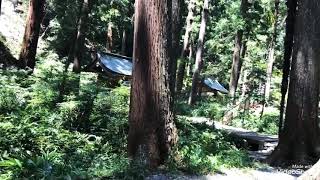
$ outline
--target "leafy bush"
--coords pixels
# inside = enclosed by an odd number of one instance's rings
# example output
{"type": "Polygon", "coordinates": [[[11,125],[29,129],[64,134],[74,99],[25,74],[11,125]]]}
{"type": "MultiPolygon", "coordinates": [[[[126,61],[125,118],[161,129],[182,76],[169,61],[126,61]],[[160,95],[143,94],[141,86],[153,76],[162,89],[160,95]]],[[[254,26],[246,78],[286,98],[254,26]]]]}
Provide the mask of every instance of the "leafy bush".
{"type": "Polygon", "coordinates": [[[215,130],[214,127],[210,127],[205,124],[194,124],[183,118],[178,118],[177,125],[179,133],[179,141],[175,151],[172,156],[171,161],[173,167],[179,170],[194,174],[204,174],[211,173],[220,169],[224,167],[246,167],[250,166],[250,162],[248,157],[246,153],[242,151],[237,149],[231,140],[232,139],[225,138],[229,136],[219,131],[215,130]]]}
{"type": "Polygon", "coordinates": [[[207,117],[215,120],[219,120],[223,115],[226,109],[225,100],[220,97],[203,97],[195,104],[197,105],[192,106],[188,105],[185,101],[179,99],[176,103],[176,110],[177,114],[182,115],[184,115],[196,117],[207,117]]]}
{"type": "Polygon", "coordinates": [[[15,91],[11,88],[4,87],[0,89],[0,112],[4,113],[8,113],[12,111],[16,110],[23,104],[23,100],[21,99],[17,96],[15,91]]]}
{"type": "Polygon", "coordinates": [[[128,129],[127,123],[129,92],[128,87],[120,87],[112,90],[105,88],[98,78],[89,74],[81,74],[78,89],[72,87],[64,92],[62,100],[59,98],[60,94],[61,81],[65,75],[66,86],[77,76],[70,73],[63,74],[61,66],[53,58],[53,62],[40,62],[33,76],[24,76],[24,71],[8,70],[1,70],[0,88],[0,145],[0,179],[17,179],[21,178],[36,179],[88,179],[100,177],[114,177],[121,176],[125,177],[123,172],[130,170],[129,162],[126,153],[126,136],[128,129]],[[79,127],[79,124],[88,127],[79,127]]]}
{"type": "Polygon", "coordinates": [[[271,112],[266,112],[262,118],[262,119],[259,124],[258,131],[259,132],[263,132],[263,133],[276,135],[278,133],[279,117],[279,111],[277,110],[275,110],[271,112]]]}
{"type": "Polygon", "coordinates": [[[231,125],[238,127],[240,127],[254,131],[267,134],[276,135],[278,132],[279,112],[277,109],[273,108],[266,108],[264,114],[261,118],[259,114],[252,112],[248,113],[250,114],[241,114],[236,118],[232,120],[231,125]]]}

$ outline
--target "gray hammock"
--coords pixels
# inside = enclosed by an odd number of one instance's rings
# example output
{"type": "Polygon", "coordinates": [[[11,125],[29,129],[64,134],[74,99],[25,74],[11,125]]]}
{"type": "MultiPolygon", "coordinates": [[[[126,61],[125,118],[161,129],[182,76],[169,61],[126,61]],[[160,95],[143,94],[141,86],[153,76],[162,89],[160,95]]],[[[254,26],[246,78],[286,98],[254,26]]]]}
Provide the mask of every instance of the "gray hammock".
{"type": "Polygon", "coordinates": [[[227,95],[228,91],[228,90],[223,87],[217,80],[212,80],[211,78],[207,78],[204,80],[204,84],[208,86],[210,88],[214,90],[221,91],[219,92],[226,93],[227,95]]]}
{"type": "MultiPolygon", "coordinates": [[[[132,61],[129,60],[129,58],[123,57],[120,56],[107,53],[98,53],[98,56],[100,61],[103,65],[108,70],[114,73],[127,76],[132,76],[132,72],[133,66],[132,61]]],[[[228,93],[228,90],[223,87],[217,80],[212,80],[211,78],[207,78],[204,80],[204,84],[211,89],[219,91],[223,93],[228,93]]]]}
{"type": "Polygon", "coordinates": [[[132,71],[133,65],[131,61],[123,57],[119,56],[114,56],[110,54],[106,54],[98,53],[98,57],[100,61],[100,63],[102,63],[104,67],[108,69],[110,71],[121,75],[130,76],[132,75],[132,71]]]}

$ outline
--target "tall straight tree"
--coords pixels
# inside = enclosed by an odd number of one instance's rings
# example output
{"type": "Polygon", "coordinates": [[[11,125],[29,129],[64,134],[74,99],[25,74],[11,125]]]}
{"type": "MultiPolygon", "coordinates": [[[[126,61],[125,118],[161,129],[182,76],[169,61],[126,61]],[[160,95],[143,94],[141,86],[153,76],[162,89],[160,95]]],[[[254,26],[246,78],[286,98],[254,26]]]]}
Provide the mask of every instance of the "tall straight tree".
{"type": "Polygon", "coordinates": [[[186,61],[187,52],[190,45],[190,35],[192,30],[192,26],[194,17],[194,14],[196,2],[195,0],[190,0],[190,2],[188,8],[188,14],[186,20],[186,25],[184,37],[183,45],[180,57],[181,61],[178,68],[176,84],[176,90],[178,94],[182,89],[184,76],[185,72],[186,64],[187,64],[186,61]]]}
{"type": "Polygon", "coordinates": [[[295,26],[297,0],[293,0],[291,1],[287,1],[287,7],[286,28],[286,35],[284,39],[284,55],[283,70],[282,68],[283,74],[281,86],[281,95],[282,93],[280,104],[279,129],[278,134],[280,135],[282,131],[284,114],[285,110],[287,91],[288,93],[289,79],[291,64],[291,58],[293,46],[293,42],[295,26]]]}
{"type": "Polygon", "coordinates": [[[76,37],[74,42],[71,48],[70,47],[69,58],[69,62],[72,62],[73,60],[73,72],[80,73],[81,69],[81,62],[82,60],[85,36],[84,35],[86,30],[89,13],[90,9],[89,4],[89,0],[83,0],[82,2],[79,20],[78,21],[76,37]]]}
{"type": "MultiPolygon", "coordinates": [[[[229,85],[229,96],[233,98],[235,97],[236,92],[240,75],[242,63],[241,58],[241,47],[243,46],[242,42],[243,40],[244,28],[243,30],[242,28],[238,30],[235,37],[235,43],[233,55],[232,59],[233,59],[231,71],[231,73],[229,85]]],[[[245,19],[246,17],[247,10],[248,6],[248,0],[241,0],[240,10],[242,18],[245,19]]]]}
{"type": "Polygon", "coordinates": [[[194,65],[193,56],[194,51],[193,48],[193,41],[191,41],[190,44],[189,48],[188,63],[187,75],[190,77],[192,77],[193,73],[192,71],[193,69],[193,63],[194,65]]]}
{"type": "Polygon", "coordinates": [[[202,58],[204,42],[206,30],[206,24],[208,19],[209,1],[210,0],[204,0],[203,8],[202,12],[202,16],[199,34],[197,49],[196,56],[195,69],[193,74],[191,91],[190,94],[188,104],[189,102],[189,105],[195,104],[194,103],[196,99],[197,91],[198,84],[200,80],[200,74],[203,67],[203,58],[202,58]]]}
{"type": "Polygon", "coordinates": [[[0,17],[1,15],[1,8],[2,0],[0,0],[0,17]]]}
{"type": "Polygon", "coordinates": [[[273,65],[275,60],[275,47],[277,40],[277,24],[279,12],[279,5],[280,1],[278,0],[274,0],[274,17],[273,28],[273,32],[270,41],[268,56],[267,70],[266,72],[267,78],[266,76],[265,90],[265,94],[264,101],[267,103],[269,99],[270,95],[271,83],[273,69],[273,65]]]}
{"type": "Polygon", "coordinates": [[[177,51],[179,48],[180,42],[181,22],[181,0],[172,0],[172,45],[172,57],[169,66],[170,85],[170,89],[173,97],[174,99],[176,79],[177,64],[177,60],[179,56],[179,51],[177,51]]]}
{"type": "Polygon", "coordinates": [[[121,43],[121,54],[125,56],[126,55],[126,51],[127,47],[126,48],[127,44],[127,33],[126,29],[123,29],[121,43]]]}
{"type": "Polygon", "coordinates": [[[40,25],[44,14],[44,10],[45,0],[30,0],[29,3],[29,9],[26,24],[23,40],[19,58],[18,65],[20,68],[24,68],[28,67],[32,69],[34,69],[35,63],[35,58],[37,49],[40,30],[40,25]]]}
{"type": "Polygon", "coordinates": [[[112,27],[113,29],[113,24],[110,22],[109,22],[107,27],[106,40],[107,38],[106,49],[108,52],[112,52],[113,46],[113,31],[112,27]]]}
{"type": "Polygon", "coordinates": [[[135,6],[134,47],[133,77],[132,81],[130,105],[128,145],[128,153],[131,158],[140,162],[144,162],[147,167],[154,168],[164,162],[176,140],[176,130],[174,125],[172,109],[172,100],[169,85],[169,71],[170,51],[172,43],[171,38],[171,0],[137,0],[135,6]]]}
{"type": "Polygon", "coordinates": [[[284,127],[280,135],[279,144],[269,159],[270,163],[274,165],[284,164],[289,165],[295,164],[304,165],[316,162],[320,157],[320,131],[318,117],[319,94],[320,78],[320,30],[318,26],[320,22],[320,5],[318,0],[297,0],[297,8],[296,19],[294,25],[294,41],[292,55],[292,63],[291,67],[289,89],[284,127]]]}

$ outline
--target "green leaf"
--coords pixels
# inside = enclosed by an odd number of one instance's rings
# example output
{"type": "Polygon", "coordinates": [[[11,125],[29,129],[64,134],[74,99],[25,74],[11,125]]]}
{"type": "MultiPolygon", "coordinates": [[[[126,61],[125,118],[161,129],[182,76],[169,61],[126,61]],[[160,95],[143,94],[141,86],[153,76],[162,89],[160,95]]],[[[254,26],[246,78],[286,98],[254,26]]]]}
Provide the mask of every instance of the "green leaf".
{"type": "Polygon", "coordinates": [[[10,158],[7,160],[0,161],[0,167],[15,167],[22,168],[22,164],[20,160],[14,158],[10,158]]]}

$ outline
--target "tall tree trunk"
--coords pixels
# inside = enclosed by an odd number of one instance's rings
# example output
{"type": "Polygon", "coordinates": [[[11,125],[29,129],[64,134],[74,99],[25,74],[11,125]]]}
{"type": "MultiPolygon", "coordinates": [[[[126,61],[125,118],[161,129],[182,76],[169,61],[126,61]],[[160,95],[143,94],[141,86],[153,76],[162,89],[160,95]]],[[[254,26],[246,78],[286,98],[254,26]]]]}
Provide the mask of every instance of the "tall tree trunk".
{"type": "Polygon", "coordinates": [[[38,42],[40,30],[40,26],[43,16],[43,15],[45,0],[30,0],[29,5],[29,9],[27,19],[24,36],[20,53],[18,66],[21,68],[25,68],[28,67],[32,69],[34,69],[35,64],[35,60],[38,42]]]}
{"type": "Polygon", "coordinates": [[[231,71],[231,73],[229,85],[229,96],[233,98],[235,97],[237,87],[241,69],[241,59],[240,57],[241,47],[243,32],[242,30],[239,30],[237,33],[235,40],[235,45],[233,55],[233,61],[231,71]]]}
{"type": "Polygon", "coordinates": [[[1,8],[2,0],[0,0],[0,17],[1,15],[1,8]]]}
{"type": "Polygon", "coordinates": [[[241,99],[243,100],[245,97],[247,90],[247,81],[248,71],[247,70],[243,70],[242,82],[241,99]]]}
{"type": "Polygon", "coordinates": [[[268,55],[268,59],[266,75],[267,75],[266,79],[265,88],[265,94],[264,99],[265,103],[269,103],[268,102],[270,95],[271,83],[273,67],[273,64],[275,60],[275,47],[277,40],[277,25],[279,10],[279,0],[274,0],[275,7],[274,12],[274,18],[273,29],[273,33],[270,41],[270,45],[268,55]]]}
{"type": "MultiPolygon", "coordinates": [[[[244,30],[242,29],[239,29],[236,34],[235,41],[234,51],[233,53],[232,64],[230,80],[229,85],[229,96],[233,99],[233,103],[235,103],[235,97],[239,79],[240,75],[241,68],[242,64],[241,53],[242,42],[243,38],[244,30]]],[[[242,18],[246,21],[246,16],[248,5],[248,0],[241,0],[241,4],[240,9],[242,18]]],[[[249,28],[247,27],[243,29],[247,29],[246,30],[249,28]]]]}
{"type": "Polygon", "coordinates": [[[111,22],[108,23],[107,32],[107,39],[106,48],[107,52],[112,52],[113,46],[113,33],[112,26],[113,26],[111,22]]]}
{"type": "Polygon", "coordinates": [[[186,64],[186,59],[185,61],[187,50],[188,52],[188,47],[190,43],[190,35],[192,30],[192,26],[194,17],[194,13],[196,4],[196,1],[194,0],[190,0],[190,3],[188,9],[188,15],[186,19],[186,26],[185,30],[184,39],[183,45],[180,57],[180,61],[177,74],[176,91],[179,94],[182,89],[183,85],[183,81],[185,72],[186,64]]]}
{"type": "Polygon", "coordinates": [[[179,56],[179,51],[177,51],[179,48],[179,44],[181,28],[181,14],[180,10],[181,4],[181,0],[172,0],[172,53],[172,57],[169,64],[169,70],[170,84],[170,88],[173,98],[174,99],[176,79],[177,64],[177,60],[179,56]]]}
{"type": "Polygon", "coordinates": [[[127,38],[127,34],[125,29],[124,28],[122,35],[122,39],[121,50],[121,54],[125,56],[126,56],[126,50],[127,38]]]}
{"type": "Polygon", "coordinates": [[[283,130],[280,135],[279,144],[269,159],[271,164],[274,165],[284,164],[289,165],[295,164],[302,165],[308,165],[317,161],[320,156],[320,131],[318,117],[320,75],[320,45],[319,41],[320,37],[320,29],[316,28],[320,22],[320,5],[318,0],[298,0],[297,7],[298,10],[296,16],[294,36],[294,42],[292,56],[292,64],[287,105],[286,114],[283,130]]]}
{"type": "Polygon", "coordinates": [[[275,53],[274,42],[270,42],[270,45],[268,54],[268,58],[266,74],[265,91],[264,95],[264,99],[265,103],[268,103],[270,97],[271,85],[272,75],[273,69],[273,65],[275,58],[275,53]]]}
{"type": "Polygon", "coordinates": [[[287,8],[286,29],[286,35],[284,39],[284,52],[283,73],[281,88],[281,93],[282,95],[280,105],[279,127],[278,133],[280,137],[283,125],[283,118],[285,110],[286,97],[288,89],[289,83],[289,79],[291,64],[291,56],[293,47],[294,29],[295,25],[296,13],[297,0],[293,0],[291,1],[287,1],[287,8]]]}
{"type": "Polygon", "coordinates": [[[171,42],[171,24],[170,20],[171,8],[171,0],[137,0],[135,5],[134,48],[134,65],[131,92],[129,122],[128,149],[129,156],[133,159],[151,168],[155,168],[167,158],[172,146],[176,143],[176,131],[173,120],[172,105],[172,100],[169,85],[169,69],[171,42]]]}
{"type": "Polygon", "coordinates": [[[193,54],[193,42],[191,41],[189,48],[188,62],[188,66],[187,75],[190,77],[192,77],[193,71],[193,66],[194,62],[192,58],[193,54]]]}
{"type": "Polygon", "coordinates": [[[80,16],[78,21],[76,38],[75,39],[74,43],[70,50],[69,57],[69,62],[72,62],[73,60],[73,72],[80,73],[81,69],[81,64],[83,56],[83,52],[85,41],[85,33],[87,25],[88,17],[90,9],[89,6],[89,0],[83,0],[81,8],[80,16]]]}
{"type": "Polygon", "coordinates": [[[209,1],[208,0],[204,0],[201,23],[200,27],[198,43],[197,49],[196,56],[195,68],[192,80],[192,85],[188,103],[190,104],[188,105],[192,105],[194,104],[196,99],[198,82],[200,81],[200,74],[203,67],[203,60],[202,55],[203,51],[204,41],[206,29],[206,25],[208,18],[209,1]]]}

